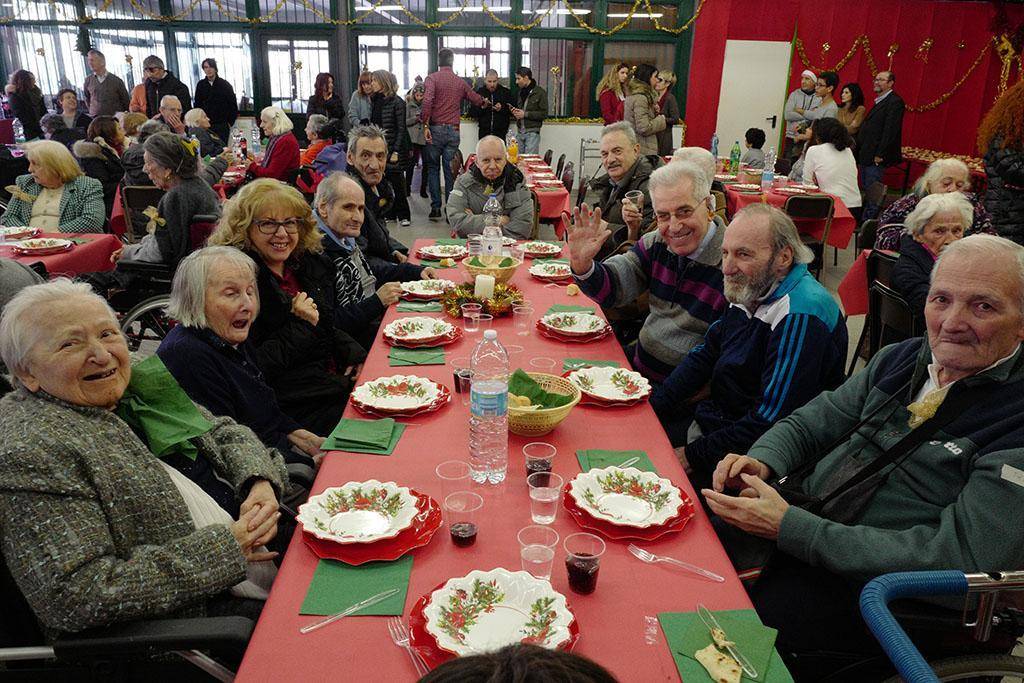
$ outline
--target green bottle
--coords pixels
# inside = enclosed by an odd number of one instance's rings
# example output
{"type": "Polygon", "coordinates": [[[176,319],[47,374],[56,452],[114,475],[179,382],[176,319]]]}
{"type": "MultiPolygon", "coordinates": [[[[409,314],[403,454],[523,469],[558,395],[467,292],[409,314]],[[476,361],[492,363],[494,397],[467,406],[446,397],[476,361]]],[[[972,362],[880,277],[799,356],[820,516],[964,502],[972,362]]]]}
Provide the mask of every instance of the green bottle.
{"type": "Polygon", "coordinates": [[[734,174],[738,173],[741,155],[742,154],[739,142],[737,139],[731,149],[730,154],[730,165],[731,169],[730,173],[734,174]]]}

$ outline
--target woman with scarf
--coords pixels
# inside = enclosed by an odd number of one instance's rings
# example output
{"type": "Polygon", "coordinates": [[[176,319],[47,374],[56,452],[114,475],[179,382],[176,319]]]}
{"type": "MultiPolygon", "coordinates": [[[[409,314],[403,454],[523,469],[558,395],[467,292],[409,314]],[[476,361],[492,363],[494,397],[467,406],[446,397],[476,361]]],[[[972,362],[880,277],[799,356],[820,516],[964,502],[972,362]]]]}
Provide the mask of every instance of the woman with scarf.
{"type": "Polygon", "coordinates": [[[284,181],[290,180],[289,176],[300,167],[300,151],[298,141],[292,132],[293,123],[281,108],[274,106],[268,106],[261,111],[260,128],[269,138],[261,160],[251,162],[247,173],[256,178],[272,178],[284,181]]]}

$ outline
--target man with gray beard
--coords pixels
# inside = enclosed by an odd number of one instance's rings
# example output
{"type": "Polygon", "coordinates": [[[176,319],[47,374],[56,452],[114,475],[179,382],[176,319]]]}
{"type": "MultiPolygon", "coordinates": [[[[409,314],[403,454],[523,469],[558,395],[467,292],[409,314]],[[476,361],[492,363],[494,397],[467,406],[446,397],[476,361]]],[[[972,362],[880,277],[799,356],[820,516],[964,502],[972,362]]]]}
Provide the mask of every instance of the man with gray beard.
{"type": "Polygon", "coordinates": [[[695,485],[706,485],[718,462],[728,453],[743,453],[776,422],[824,390],[834,388],[843,381],[848,339],[846,327],[834,298],[806,269],[814,255],[802,243],[792,220],[781,210],[759,203],[740,210],[726,230],[722,245],[722,270],[724,277],[724,293],[729,305],[724,315],[709,328],[703,342],[690,352],[650,399],[680,460],[695,485]]]}

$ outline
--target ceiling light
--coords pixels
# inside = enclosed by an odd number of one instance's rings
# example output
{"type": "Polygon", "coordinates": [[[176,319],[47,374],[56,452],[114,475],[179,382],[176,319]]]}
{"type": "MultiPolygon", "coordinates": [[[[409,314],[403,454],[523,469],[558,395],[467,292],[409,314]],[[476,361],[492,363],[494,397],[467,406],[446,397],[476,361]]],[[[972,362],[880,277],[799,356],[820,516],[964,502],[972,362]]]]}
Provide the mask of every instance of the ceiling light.
{"type": "MultiPolygon", "coordinates": [[[[662,18],[664,15],[660,13],[645,14],[635,13],[633,18],[644,19],[649,17],[654,18],[662,18]]],[[[626,18],[630,16],[628,13],[610,13],[606,15],[609,18],[626,18]]]]}

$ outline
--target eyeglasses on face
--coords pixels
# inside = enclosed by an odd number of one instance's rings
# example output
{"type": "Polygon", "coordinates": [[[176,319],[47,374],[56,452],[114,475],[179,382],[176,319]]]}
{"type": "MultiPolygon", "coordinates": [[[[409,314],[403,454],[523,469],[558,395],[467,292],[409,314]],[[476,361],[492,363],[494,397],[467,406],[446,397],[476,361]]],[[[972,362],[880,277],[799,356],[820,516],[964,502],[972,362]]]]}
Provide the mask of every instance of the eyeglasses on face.
{"type": "Polygon", "coordinates": [[[263,219],[254,221],[254,225],[261,234],[268,235],[273,235],[277,233],[279,229],[283,227],[288,234],[297,234],[302,223],[302,219],[293,217],[283,221],[279,221],[271,219],[263,219]]]}

